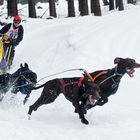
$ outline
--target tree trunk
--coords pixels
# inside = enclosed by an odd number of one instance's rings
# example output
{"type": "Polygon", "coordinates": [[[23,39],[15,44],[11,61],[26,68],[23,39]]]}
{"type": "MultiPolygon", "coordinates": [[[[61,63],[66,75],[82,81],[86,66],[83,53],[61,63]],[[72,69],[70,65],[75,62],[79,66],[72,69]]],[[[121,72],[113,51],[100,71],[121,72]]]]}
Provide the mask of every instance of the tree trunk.
{"type": "Polygon", "coordinates": [[[29,17],[34,18],[36,18],[36,12],[35,5],[35,1],[33,0],[28,0],[28,4],[29,12],[29,17]]]}
{"type": "Polygon", "coordinates": [[[80,15],[82,16],[87,15],[89,14],[88,9],[88,1],[86,0],[81,0],[81,11],[80,15]]]}
{"type": "Polygon", "coordinates": [[[7,11],[8,15],[9,16],[13,16],[18,15],[17,4],[17,0],[7,0],[7,5],[8,13],[7,11]]]}
{"type": "Polygon", "coordinates": [[[4,0],[0,0],[0,5],[3,5],[4,0]]]}
{"type": "Polygon", "coordinates": [[[109,2],[106,0],[102,0],[104,4],[105,5],[109,5],[109,2]]]}
{"type": "Polygon", "coordinates": [[[94,13],[94,1],[92,0],[90,0],[90,4],[91,8],[90,6],[91,10],[91,13],[94,13]]]}
{"type": "Polygon", "coordinates": [[[91,13],[94,13],[95,16],[101,16],[101,12],[99,0],[91,0],[91,13]]]}
{"type": "Polygon", "coordinates": [[[82,8],[82,0],[78,0],[79,6],[79,11],[81,14],[82,8]]]}
{"type": "Polygon", "coordinates": [[[114,0],[109,0],[109,10],[113,10],[114,8],[114,0]]]}
{"type": "Polygon", "coordinates": [[[125,10],[124,9],[123,0],[118,0],[119,11],[125,10]]]}
{"type": "Polygon", "coordinates": [[[56,17],[56,13],[55,0],[49,0],[49,6],[50,16],[55,17],[56,17]]]}
{"type": "Polygon", "coordinates": [[[74,0],[68,0],[68,17],[75,17],[75,11],[74,4],[74,0]]]}
{"type": "Polygon", "coordinates": [[[129,3],[134,4],[134,0],[127,0],[128,5],[129,3]]]}
{"type": "Polygon", "coordinates": [[[119,0],[115,0],[116,8],[120,7],[119,6],[119,0]]]}

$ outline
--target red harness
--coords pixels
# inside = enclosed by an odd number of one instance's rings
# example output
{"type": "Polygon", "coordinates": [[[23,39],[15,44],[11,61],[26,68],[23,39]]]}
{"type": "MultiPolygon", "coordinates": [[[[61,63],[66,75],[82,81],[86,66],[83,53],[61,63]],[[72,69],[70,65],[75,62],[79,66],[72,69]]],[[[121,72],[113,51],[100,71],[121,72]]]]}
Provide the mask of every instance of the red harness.
{"type": "MultiPolygon", "coordinates": [[[[66,83],[65,82],[63,79],[59,79],[59,80],[61,84],[62,91],[65,92],[65,87],[69,85],[78,85],[79,87],[83,85],[82,84],[84,77],[80,77],[79,80],[80,81],[66,83]]],[[[84,71],[85,73],[92,82],[93,82],[99,77],[107,73],[106,69],[105,71],[102,71],[93,77],[88,73],[89,72],[84,71]]],[[[104,81],[103,80],[103,82],[104,82],[104,81]]]]}
{"type": "Polygon", "coordinates": [[[79,81],[66,83],[65,82],[63,79],[59,79],[60,83],[61,83],[62,91],[65,92],[65,87],[69,85],[78,85],[80,87],[82,84],[82,80],[83,82],[84,77],[80,77],[79,81]]]}

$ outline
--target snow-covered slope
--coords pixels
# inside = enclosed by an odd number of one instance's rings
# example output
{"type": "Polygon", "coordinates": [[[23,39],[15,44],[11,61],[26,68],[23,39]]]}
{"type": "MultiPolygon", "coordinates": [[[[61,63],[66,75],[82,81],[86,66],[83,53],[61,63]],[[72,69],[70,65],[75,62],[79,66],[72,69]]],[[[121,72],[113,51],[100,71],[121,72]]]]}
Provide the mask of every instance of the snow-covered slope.
{"type": "MultiPolygon", "coordinates": [[[[36,72],[38,76],[38,80],[46,76],[72,68],[84,68],[90,72],[101,69],[107,69],[115,66],[113,63],[115,57],[128,57],[136,59],[136,61],[140,62],[140,58],[139,54],[140,50],[140,7],[130,9],[120,12],[115,12],[99,17],[90,16],[71,18],[49,20],[43,19],[27,19],[27,22],[23,24],[25,30],[24,39],[16,49],[16,53],[13,66],[10,72],[16,71],[21,63],[27,62],[32,70],[36,72]]],[[[19,94],[12,100],[9,99],[10,91],[0,105],[0,139],[3,140],[79,140],[124,140],[124,139],[131,140],[139,139],[140,123],[140,104],[139,100],[140,96],[139,92],[140,88],[139,86],[140,70],[136,70],[134,79],[125,74],[121,82],[120,87],[117,93],[109,98],[109,102],[102,107],[97,107],[90,110],[86,116],[90,124],[87,126],[81,124],[77,114],[73,113],[74,109],[70,102],[68,102],[61,94],[54,103],[40,107],[37,112],[33,112],[31,121],[27,119],[27,114],[29,105],[33,104],[40,95],[41,93],[41,89],[33,91],[26,105],[22,104],[23,95],[19,94]]],[[[52,78],[57,77],[79,76],[82,72],[77,71],[75,72],[68,72],[52,77],[46,78],[37,84],[41,84],[52,78]]]]}

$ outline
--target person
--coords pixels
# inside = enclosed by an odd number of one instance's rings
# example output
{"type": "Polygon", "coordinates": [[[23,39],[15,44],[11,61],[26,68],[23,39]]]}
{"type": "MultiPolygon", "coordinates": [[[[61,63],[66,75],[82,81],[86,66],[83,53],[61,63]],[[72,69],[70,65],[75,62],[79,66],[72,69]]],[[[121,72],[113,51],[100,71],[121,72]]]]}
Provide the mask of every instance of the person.
{"type": "MultiPolygon", "coordinates": [[[[0,34],[3,35],[5,35],[9,37],[10,41],[11,49],[8,62],[7,61],[7,66],[9,69],[12,64],[14,58],[15,52],[15,47],[22,41],[24,32],[23,26],[21,24],[21,17],[17,15],[18,16],[14,16],[13,21],[13,23],[10,23],[6,25],[0,30],[0,34]]],[[[8,48],[8,45],[7,46],[8,48]]]]}

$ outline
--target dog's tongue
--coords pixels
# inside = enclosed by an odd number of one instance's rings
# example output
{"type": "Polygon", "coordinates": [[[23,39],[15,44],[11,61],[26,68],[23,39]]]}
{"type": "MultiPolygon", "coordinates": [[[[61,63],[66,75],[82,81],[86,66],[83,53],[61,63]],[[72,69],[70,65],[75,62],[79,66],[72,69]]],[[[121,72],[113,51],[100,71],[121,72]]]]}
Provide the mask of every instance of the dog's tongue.
{"type": "Polygon", "coordinates": [[[127,69],[126,71],[129,76],[131,77],[135,76],[133,74],[135,71],[133,68],[131,69],[127,69]]]}

